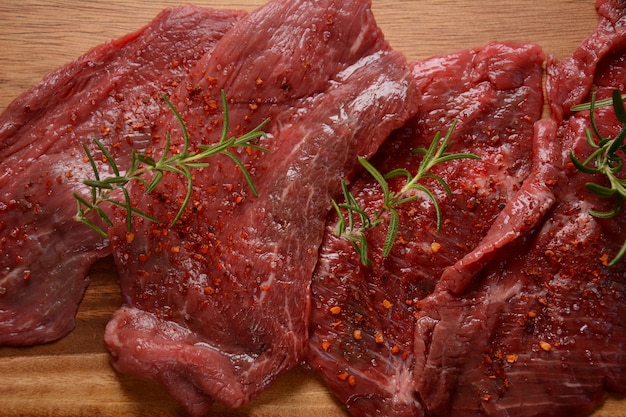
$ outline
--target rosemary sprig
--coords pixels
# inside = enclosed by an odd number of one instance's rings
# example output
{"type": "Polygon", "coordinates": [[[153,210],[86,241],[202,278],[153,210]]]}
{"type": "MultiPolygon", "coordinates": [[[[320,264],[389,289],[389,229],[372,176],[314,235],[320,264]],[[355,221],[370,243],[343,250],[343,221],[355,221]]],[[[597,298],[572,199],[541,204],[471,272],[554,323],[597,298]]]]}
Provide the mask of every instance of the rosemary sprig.
{"type": "MultiPolygon", "coordinates": [[[[614,198],[615,202],[614,210],[604,211],[589,210],[590,215],[599,218],[613,218],[623,211],[624,204],[626,200],[626,180],[618,178],[624,163],[622,156],[626,149],[624,142],[626,135],[626,111],[623,103],[624,98],[617,89],[613,89],[611,99],[597,101],[593,92],[591,102],[578,106],[572,107],[573,111],[589,110],[591,127],[585,130],[587,142],[594,151],[582,163],[572,150],[570,153],[570,158],[575,167],[580,171],[587,174],[603,174],[608,181],[608,186],[601,185],[593,182],[586,183],[586,188],[592,193],[602,198],[614,198]],[[612,105],[617,119],[622,126],[620,131],[614,138],[608,137],[603,137],[598,128],[595,119],[594,112],[596,108],[609,106],[612,105]]],[[[626,253],[626,240],[617,254],[607,265],[611,266],[616,265],[626,253]]]]}
{"type": "MultiPolygon", "coordinates": [[[[593,100],[593,104],[594,108],[607,107],[613,105],[613,97],[600,100],[593,100]]],[[[592,102],[585,102],[587,103],[582,103],[571,107],[571,111],[576,112],[580,111],[591,110],[592,102]]],[[[626,93],[620,96],[622,100],[626,100],[626,93]]]]}
{"type": "Polygon", "coordinates": [[[434,192],[420,182],[426,178],[434,179],[442,186],[448,195],[452,193],[448,184],[441,176],[429,172],[434,166],[448,161],[460,159],[480,159],[477,155],[466,153],[445,153],[451,144],[450,139],[456,125],[455,121],[441,141],[441,133],[437,132],[428,149],[424,148],[413,149],[412,154],[424,155],[414,176],[409,170],[402,168],[394,169],[383,176],[370,162],[363,158],[359,158],[359,162],[372,177],[377,181],[383,192],[383,200],[382,207],[378,209],[370,216],[359,204],[344,182],[342,186],[345,202],[340,204],[333,200],[332,204],[337,212],[339,219],[334,232],[336,236],[344,238],[349,241],[359,255],[363,265],[371,265],[371,261],[368,256],[368,243],[366,237],[366,232],[382,224],[384,220],[385,213],[389,213],[389,224],[382,250],[383,257],[388,256],[398,235],[399,227],[399,219],[398,206],[420,198],[420,195],[413,190],[422,191],[433,203],[437,218],[437,231],[441,229],[442,219],[441,211],[434,192]],[[405,177],[406,181],[403,187],[397,192],[391,191],[387,180],[396,177],[405,177]]]}
{"type": "Polygon", "coordinates": [[[226,155],[239,167],[253,193],[258,194],[250,175],[241,161],[231,150],[240,147],[252,148],[265,152],[269,150],[252,142],[262,137],[267,139],[267,134],[261,130],[270,119],[266,119],[249,132],[241,136],[228,138],[229,120],[226,96],[222,90],[223,120],[223,127],[219,143],[212,145],[198,145],[198,152],[189,150],[189,135],[183,119],[167,97],[162,97],[175,116],[181,128],[183,136],[182,150],[175,154],[170,154],[171,137],[168,131],[163,155],[158,159],[132,151],[130,168],[123,174],[114,159],[100,140],[94,138],[95,145],[99,149],[113,173],[110,177],[102,178],[94,157],[87,145],[82,144],[94,174],[94,179],[86,180],[82,183],[90,188],[90,197],[86,198],[77,193],[73,194],[77,202],[77,213],[74,220],[84,223],[102,236],[107,237],[106,231],[87,216],[93,211],[102,223],[112,227],[113,222],[100,206],[106,203],[125,208],[128,233],[132,231],[132,216],[137,215],[153,222],[159,220],[133,207],[127,187],[132,181],[139,181],[145,185],[147,193],[151,193],[158,187],[166,171],[182,175],[187,181],[187,192],[179,210],[170,225],[175,225],[180,219],[190,200],[193,188],[192,169],[200,169],[209,166],[205,159],[218,154],[226,155]],[[124,198],[120,200],[114,196],[117,190],[124,198]],[[153,174],[151,180],[144,177],[149,173],[153,174]]]}

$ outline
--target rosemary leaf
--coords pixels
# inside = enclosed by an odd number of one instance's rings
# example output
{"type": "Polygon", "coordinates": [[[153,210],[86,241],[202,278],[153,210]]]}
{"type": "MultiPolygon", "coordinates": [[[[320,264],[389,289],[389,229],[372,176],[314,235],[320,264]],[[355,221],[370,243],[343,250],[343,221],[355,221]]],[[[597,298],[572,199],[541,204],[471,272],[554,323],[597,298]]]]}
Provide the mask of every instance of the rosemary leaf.
{"type": "Polygon", "coordinates": [[[84,180],[83,184],[90,188],[90,200],[74,192],[77,203],[76,220],[85,224],[101,235],[106,237],[105,229],[97,225],[88,217],[92,211],[96,213],[100,221],[109,226],[114,225],[100,205],[109,204],[125,209],[127,230],[132,231],[132,216],[137,215],[154,223],[159,220],[134,207],[127,187],[129,183],[137,181],[145,185],[147,193],[152,193],[162,181],[166,171],[184,177],[187,182],[186,193],[182,203],[170,226],[174,226],[179,221],[190,202],[193,190],[193,177],[191,170],[209,167],[207,159],[218,154],[228,156],[242,172],[247,183],[254,194],[259,195],[250,174],[243,163],[232,150],[236,148],[244,147],[266,152],[270,150],[254,142],[262,138],[267,138],[267,134],[262,129],[270,120],[266,119],[249,132],[239,137],[228,137],[228,111],[226,95],[222,90],[223,118],[223,129],[217,144],[198,146],[199,152],[189,151],[189,133],[181,115],[166,96],[162,96],[164,101],[174,115],[180,126],[183,138],[182,148],[176,154],[170,155],[171,135],[167,132],[163,154],[158,158],[132,151],[130,168],[123,174],[109,151],[98,138],[93,139],[95,145],[105,158],[114,175],[103,179],[95,159],[87,145],[83,143],[83,148],[93,171],[95,179],[84,180]],[[123,197],[123,202],[116,199],[114,195],[118,191],[123,197]]]}
{"type": "MultiPolygon", "coordinates": [[[[607,211],[589,210],[590,215],[599,218],[606,219],[614,217],[623,211],[624,204],[626,200],[626,181],[618,177],[623,167],[623,156],[626,149],[624,142],[626,135],[626,110],[623,102],[626,96],[620,94],[619,90],[613,89],[611,99],[597,100],[594,92],[589,103],[572,107],[572,111],[589,110],[590,127],[585,132],[587,142],[594,151],[582,163],[574,152],[570,152],[570,158],[575,168],[579,171],[586,174],[601,174],[605,176],[609,186],[593,182],[589,182],[585,184],[588,191],[604,199],[614,199],[614,209],[607,211]],[[614,138],[602,136],[595,119],[595,108],[612,106],[614,112],[617,119],[622,126],[620,131],[614,138]]],[[[626,253],[626,240],[615,256],[607,265],[611,266],[616,265],[626,253]]]]}
{"type": "Polygon", "coordinates": [[[390,253],[399,231],[399,216],[398,211],[394,208],[389,208],[389,224],[387,234],[383,246],[383,257],[387,257],[390,253]]]}
{"type": "Polygon", "coordinates": [[[342,181],[342,187],[345,203],[337,203],[333,199],[332,203],[339,218],[334,230],[335,235],[345,239],[350,242],[358,254],[363,265],[371,265],[371,261],[368,256],[368,246],[366,235],[368,231],[384,223],[386,216],[389,222],[381,254],[386,257],[390,254],[400,229],[400,218],[397,207],[419,198],[417,191],[424,193],[433,203],[437,218],[437,231],[441,230],[442,220],[441,209],[434,193],[420,181],[428,178],[433,179],[440,184],[449,195],[453,193],[446,181],[440,176],[429,172],[435,165],[458,159],[480,159],[477,155],[466,153],[447,153],[453,131],[457,123],[454,122],[442,141],[440,132],[436,133],[428,148],[417,148],[412,150],[412,154],[421,155],[422,159],[415,174],[404,168],[397,168],[383,175],[368,161],[363,158],[358,158],[361,165],[376,181],[382,190],[383,196],[383,205],[370,216],[364,209],[360,207],[355,197],[350,193],[346,184],[342,181]],[[397,177],[404,177],[405,184],[398,192],[392,192],[389,187],[388,180],[397,177]],[[358,217],[359,221],[354,220],[358,217]]]}

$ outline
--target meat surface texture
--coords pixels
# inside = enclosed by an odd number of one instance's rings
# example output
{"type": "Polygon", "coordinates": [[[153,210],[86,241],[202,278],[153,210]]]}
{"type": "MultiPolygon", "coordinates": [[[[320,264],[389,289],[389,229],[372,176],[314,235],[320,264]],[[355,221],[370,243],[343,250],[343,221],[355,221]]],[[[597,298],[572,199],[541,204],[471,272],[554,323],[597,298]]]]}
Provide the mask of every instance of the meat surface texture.
{"type": "MultiPolygon", "coordinates": [[[[372,266],[364,266],[349,242],[334,235],[337,214],[329,216],[319,262],[314,275],[310,347],[305,363],[320,374],[354,416],[414,416],[425,415],[414,386],[415,361],[413,351],[413,332],[421,300],[433,292],[443,270],[477,246],[494,220],[519,189],[530,172],[535,122],[541,117],[543,104],[542,85],[543,53],[537,45],[492,43],[480,48],[462,51],[413,63],[412,72],[422,97],[417,114],[386,141],[371,162],[382,174],[401,167],[415,173],[421,157],[410,152],[416,147],[428,148],[437,131],[445,134],[456,120],[456,126],[448,152],[476,154],[481,160],[455,160],[436,166],[433,172],[446,179],[452,191],[450,196],[433,181],[426,184],[436,193],[442,213],[443,225],[438,233],[434,206],[425,197],[399,207],[400,227],[398,240],[388,258],[382,258],[381,251],[388,226],[381,226],[366,233],[372,266]]],[[[350,190],[363,208],[372,213],[381,209],[383,196],[376,180],[364,172],[350,186],[350,190]]],[[[405,184],[404,180],[390,182],[391,189],[396,192],[405,184]]]]}
{"type": "MultiPolygon", "coordinates": [[[[193,417],[207,414],[216,400],[232,408],[245,404],[299,362],[315,371],[354,416],[570,417],[588,415],[601,404],[607,390],[626,395],[626,261],[608,266],[626,238],[626,218],[594,218],[589,210],[612,210],[614,201],[593,196],[584,184],[604,180],[575,170],[569,152],[584,158],[591,150],[584,133],[591,125],[589,113],[571,111],[573,104],[610,97],[615,88],[626,94],[626,3],[622,0],[597,0],[598,27],[566,60],[546,59],[538,45],[497,42],[408,64],[385,40],[366,0],[272,0],[252,13],[185,6],[167,9],[141,30],[102,45],[53,72],[11,104],[0,116],[0,345],[21,346],[54,341],[71,331],[93,261],[112,254],[119,273],[123,304],[105,328],[105,340],[115,370],[158,381],[193,417]],[[72,193],[89,194],[83,181],[95,177],[83,146],[90,148],[102,177],[111,175],[111,166],[92,140],[98,137],[124,172],[136,151],[156,158],[181,151],[186,131],[192,152],[217,143],[224,128],[230,137],[242,135],[269,119],[255,145],[230,150],[243,165],[223,153],[210,158],[208,167],[193,171],[191,198],[178,223],[171,225],[188,191],[186,178],[167,171],[159,187],[149,194],[141,181],[127,185],[134,207],[159,221],[133,216],[131,233],[123,207],[102,206],[114,221],[106,239],[75,219],[77,205],[72,193]],[[445,134],[455,124],[449,152],[476,154],[480,160],[452,160],[432,168],[451,186],[448,194],[433,177],[423,180],[438,200],[443,223],[437,231],[435,207],[426,195],[398,207],[400,230],[390,255],[381,256],[388,223],[367,232],[370,264],[365,266],[349,242],[334,235],[337,218],[330,201],[341,202],[342,180],[368,214],[380,209],[384,197],[378,183],[357,162],[364,156],[382,173],[403,167],[414,174],[422,158],[411,150],[429,146],[436,133],[445,134]],[[542,119],[544,66],[550,117],[542,119]],[[250,175],[258,194],[249,187],[241,167],[250,175]]],[[[596,110],[595,123],[606,136],[615,136],[620,126],[610,107],[596,110]]],[[[389,179],[390,191],[401,190],[404,179],[389,179]]]]}
{"type": "MultiPolygon", "coordinates": [[[[159,380],[193,415],[203,415],[215,399],[233,408],[244,404],[286,370],[300,362],[307,347],[310,310],[310,284],[332,199],[341,191],[341,179],[349,179],[357,172],[357,156],[370,157],[393,130],[399,128],[417,109],[417,93],[406,58],[390,49],[376,24],[367,1],[293,1],[272,1],[236,24],[196,66],[190,76],[170,98],[183,117],[194,146],[217,142],[222,127],[221,90],[228,96],[229,125],[234,135],[250,130],[268,116],[271,122],[263,128],[269,135],[258,143],[270,150],[266,154],[253,149],[234,151],[246,166],[258,190],[258,198],[253,195],[240,172],[228,157],[215,156],[208,168],[194,172],[194,187],[189,209],[172,229],[167,223],[177,211],[187,185],[176,175],[166,175],[159,189],[148,196],[140,183],[129,190],[138,208],[166,222],[157,224],[136,219],[133,239],[127,239],[123,213],[119,214],[119,224],[111,232],[112,249],[120,274],[125,306],[115,313],[104,334],[117,370],[159,380]]],[[[173,115],[154,136],[154,153],[161,151],[168,131],[175,146],[182,135],[173,115]]]]}
{"type": "Polygon", "coordinates": [[[219,12],[188,7],[166,10],[142,30],[93,49],[77,60],[51,73],[38,84],[18,98],[0,116],[0,345],[24,345],[47,342],[63,336],[73,328],[75,312],[88,282],[87,269],[96,259],[110,253],[108,241],[74,220],[76,205],[71,192],[84,192],[81,181],[94,175],[85,163],[82,143],[90,143],[95,136],[108,146],[118,144],[111,151],[119,162],[127,161],[131,150],[146,148],[164,106],[159,94],[170,90],[186,76],[186,72],[198,58],[204,55],[233,23],[243,16],[240,12],[219,12]]]}
{"type": "MultiPolygon", "coordinates": [[[[543,189],[529,205],[524,189],[512,200],[523,207],[524,213],[503,212],[512,223],[523,224],[528,217],[529,230],[517,228],[521,232],[502,245],[493,245],[492,233],[481,256],[489,258],[477,272],[473,262],[457,264],[449,277],[468,275],[470,279],[450,279],[423,302],[416,329],[416,385],[428,413],[439,416],[573,416],[589,414],[602,402],[606,390],[623,393],[626,381],[626,330],[623,326],[626,267],[623,261],[613,267],[607,266],[607,261],[618,252],[625,237],[625,218],[599,219],[590,215],[589,210],[609,210],[614,201],[598,199],[585,188],[585,182],[602,180],[574,170],[569,155],[571,149],[582,158],[590,152],[584,130],[590,127],[588,112],[571,113],[571,105],[589,101],[592,86],[600,99],[609,96],[613,88],[624,89],[625,7],[623,2],[598,2],[600,20],[597,28],[568,59],[558,62],[551,59],[548,66],[547,89],[552,118],[539,123],[535,140],[542,152],[533,164],[533,175],[527,179],[537,188],[543,180],[543,189]]],[[[609,108],[597,111],[596,121],[603,134],[614,136],[618,131],[615,116],[609,108]]]]}

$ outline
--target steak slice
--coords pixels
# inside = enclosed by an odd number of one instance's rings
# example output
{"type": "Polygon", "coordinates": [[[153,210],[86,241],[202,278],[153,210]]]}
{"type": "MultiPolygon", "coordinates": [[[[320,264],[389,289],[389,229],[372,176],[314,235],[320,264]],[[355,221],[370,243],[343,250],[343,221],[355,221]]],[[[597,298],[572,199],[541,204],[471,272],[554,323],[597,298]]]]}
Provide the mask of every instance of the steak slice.
{"type": "MultiPolygon", "coordinates": [[[[300,362],[307,346],[310,305],[310,284],[331,200],[341,191],[340,180],[352,178],[358,167],[357,156],[371,156],[388,136],[417,110],[417,94],[406,59],[389,48],[374,20],[367,1],[300,1],[273,1],[252,13],[224,36],[214,51],[199,62],[192,75],[172,98],[185,121],[194,145],[216,143],[222,128],[220,111],[210,103],[219,103],[220,91],[227,93],[231,133],[248,131],[269,115],[271,122],[264,127],[269,136],[259,143],[271,150],[267,153],[241,150],[237,153],[249,171],[260,194],[253,196],[240,172],[229,158],[216,156],[208,168],[195,172],[190,207],[173,229],[166,223],[156,224],[136,219],[133,240],[127,240],[123,213],[119,214],[120,225],[110,232],[114,253],[120,274],[125,304],[106,327],[105,339],[117,370],[156,379],[193,415],[205,414],[215,399],[233,408],[244,404],[286,370],[300,362]]],[[[147,195],[140,183],[129,190],[139,209],[167,222],[178,210],[187,185],[179,177],[167,174],[154,195],[147,195]]],[[[169,130],[173,141],[181,140],[174,116],[155,137],[155,153],[169,130]]]]}
{"type": "Polygon", "coordinates": [[[74,316],[88,281],[86,274],[93,261],[110,253],[108,241],[73,219],[77,208],[71,192],[83,192],[81,181],[94,175],[83,160],[82,143],[89,143],[93,137],[99,137],[106,146],[117,144],[111,150],[119,162],[127,161],[132,149],[144,149],[150,145],[150,137],[164,107],[159,95],[181,82],[195,61],[213,47],[215,43],[243,14],[236,12],[214,11],[191,7],[167,9],[147,26],[135,33],[97,47],[75,61],[51,73],[38,84],[18,98],[0,116],[0,345],[24,345],[47,342],[62,337],[74,327],[74,316]]]}
{"type": "MultiPolygon", "coordinates": [[[[417,147],[428,147],[437,131],[444,133],[457,121],[449,152],[472,153],[481,156],[481,160],[456,160],[436,166],[433,172],[446,178],[452,190],[450,197],[433,183],[427,184],[436,191],[444,222],[439,233],[436,229],[436,216],[432,203],[426,199],[420,199],[400,207],[400,229],[398,241],[387,259],[380,256],[387,229],[381,226],[366,233],[372,266],[363,266],[358,255],[346,240],[337,238],[333,233],[337,218],[336,214],[329,215],[319,261],[312,284],[313,308],[311,323],[310,351],[306,358],[307,365],[318,372],[354,416],[410,416],[425,415],[414,387],[413,332],[421,301],[433,291],[443,270],[474,248],[530,172],[534,122],[540,118],[543,106],[542,83],[543,53],[537,45],[492,43],[483,47],[432,58],[412,64],[412,72],[422,96],[418,113],[387,140],[371,161],[383,174],[401,166],[415,173],[420,159],[410,151],[417,147]]],[[[381,209],[383,195],[375,180],[364,172],[349,187],[361,206],[370,212],[381,209]]],[[[399,190],[403,184],[400,180],[389,183],[392,190],[399,190]]]]}
{"type": "MultiPolygon", "coordinates": [[[[621,247],[626,229],[625,218],[598,219],[589,215],[589,209],[608,210],[613,202],[600,200],[586,190],[585,182],[601,180],[573,170],[568,153],[573,149],[582,159],[590,150],[583,131],[590,126],[588,112],[571,113],[570,106],[590,99],[589,94],[593,85],[600,99],[609,96],[612,88],[624,88],[625,14],[624,2],[602,2],[599,9],[601,17],[597,28],[568,59],[558,62],[551,60],[548,67],[547,90],[552,113],[551,120],[542,121],[539,140],[553,157],[543,159],[555,172],[562,171],[566,177],[559,180],[551,207],[536,225],[499,249],[490,262],[456,293],[441,287],[423,302],[416,333],[416,354],[421,372],[416,372],[416,383],[428,412],[441,416],[579,416],[591,413],[603,401],[605,389],[623,393],[626,385],[626,330],[622,322],[625,314],[626,266],[623,261],[614,267],[608,267],[607,262],[621,247]]],[[[617,132],[617,122],[609,109],[597,112],[596,121],[601,131],[614,136],[617,132]]],[[[533,170],[540,173],[545,167],[537,167],[533,170]]]]}

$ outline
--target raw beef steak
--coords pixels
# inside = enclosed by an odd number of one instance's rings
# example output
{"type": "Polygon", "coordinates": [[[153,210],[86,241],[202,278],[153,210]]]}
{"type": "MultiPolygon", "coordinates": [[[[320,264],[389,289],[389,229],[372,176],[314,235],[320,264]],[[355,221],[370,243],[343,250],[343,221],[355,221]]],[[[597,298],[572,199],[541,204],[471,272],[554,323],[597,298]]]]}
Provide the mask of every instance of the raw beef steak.
{"type": "MultiPolygon", "coordinates": [[[[382,258],[380,254],[387,230],[386,226],[371,230],[367,235],[372,266],[363,266],[358,255],[347,241],[336,237],[333,232],[337,219],[335,213],[329,217],[319,261],[312,284],[313,299],[310,352],[306,358],[307,365],[317,371],[355,416],[416,416],[425,414],[413,385],[414,373],[413,335],[421,300],[432,292],[443,270],[475,247],[530,172],[534,122],[541,116],[543,101],[541,86],[543,54],[538,46],[494,43],[482,47],[433,58],[413,64],[412,71],[422,96],[418,113],[386,142],[371,161],[383,174],[401,166],[414,173],[421,159],[410,151],[417,147],[428,147],[437,131],[444,133],[457,121],[449,152],[477,154],[482,160],[456,160],[436,166],[434,172],[445,178],[453,191],[450,197],[432,181],[427,185],[435,190],[442,211],[443,225],[437,233],[435,209],[426,197],[400,207],[400,230],[398,240],[388,258],[382,258]]],[[[367,172],[349,186],[361,206],[372,212],[382,206],[382,190],[367,172]]],[[[394,190],[400,190],[404,181],[394,181],[389,185],[394,190]]]]}
{"type": "MultiPolygon", "coordinates": [[[[266,154],[253,149],[237,151],[258,189],[258,198],[252,194],[240,172],[228,157],[215,156],[208,168],[195,172],[190,207],[172,229],[168,225],[187,189],[184,180],[168,174],[154,195],[147,195],[142,185],[133,186],[130,193],[140,209],[166,222],[159,225],[136,219],[132,240],[127,238],[123,212],[119,216],[119,226],[112,231],[112,243],[126,305],[115,314],[104,336],[117,370],[156,379],[195,416],[205,413],[215,399],[235,408],[245,403],[283,372],[300,362],[307,346],[310,309],[310,283],[332,198],[340,192],[340,180],[352,178],[358,166],[357,156],[371,156],[392,130],[401,126],[417,109],[417,92],[404,56],[391,50],[376,25],[367,0],[275,1],[268,3],[237,24],[197,66],[189,79],[172,97],[187,126],[194,145],[217,142],[221,128],[221,108],[214,109],[222,90],[227,94],[232,135],[249,130],[269,115],[268,137],[258,143],[271,151],[266,154]]],[[[174,116],[153,139],[154,153],[160,152],[168,130],[174,142],[181,138],[174,116]]]]}
{"type": "MultiPolygon", "coordinates": [[[[600,19],[598,27],[569,58],[559,62],[549,61],[547,87],[552,119],[541,122],[537,141],[545,144],[546,154],[536,159],[533,171],[541,174],[527,179],[534,182],[543,175],[546,189],[553,185],[554,194],[539,193],[535,204],[509,217],[510,222],[521,224],[527,216],[540,219],[533,227],[496,249],[482,270],[469,272],[469,280],[451,280],[423,301],[416,333],[416,385],[427,411],[438,416],[575,416],[590,414],[602,401],[605,389],[624,393],[626,385],[626,330],[623,323],[625,314],[626,266],[623,261],[610,268],[607,263],[618,251],[625,238],[626,220],[622,217],[600,220],[590,215],[589,209],[609,210],[614,201],[598,199],[585,188],[585,182],[603,180],[575,171],[568,154],[573,150],[582,157],[590,152],[584,132],[590,125],[588,112],[571,113],[571,106],[588,100],[593,86],[600,99],[609,96],[613,88],[623,89],[626,82],[624,62],[626,35],[624,28],[626,10],[623,2],[598,2],[600,19]]],[[[605,135],[617,135],[617,122],[610,109],[601,109],[596,116],[596,123],[605,135]]],[[[455,276],[464,275],[464,265],[457,265],[455,276]]]]}
{"type": "Polygon", "coordinates": [[[84,190],[81,181],[94,175],[85,161],[81,143],[90,143],[95,136],[108,145],[118,161],[125,162],[132,149],[143,149],[150,145],[150,137],[164,107],[159,94],[169,91],[184,78],[195,61],[213,47],[216,41],[243,15],[238,12],[212,11],[193,7],[166,10],[145,28],[124,38],[101,45],[75,61],[49,74],[37,85],[17,99],[0,115],[0,345],[24,345],[47,342],[63,336],[73,328],[75,312],[88,282],[87,271],[94,260],[109,253],[108,241],[74,219],[76,204],[71,192],[84,190]]]}

